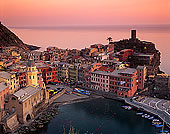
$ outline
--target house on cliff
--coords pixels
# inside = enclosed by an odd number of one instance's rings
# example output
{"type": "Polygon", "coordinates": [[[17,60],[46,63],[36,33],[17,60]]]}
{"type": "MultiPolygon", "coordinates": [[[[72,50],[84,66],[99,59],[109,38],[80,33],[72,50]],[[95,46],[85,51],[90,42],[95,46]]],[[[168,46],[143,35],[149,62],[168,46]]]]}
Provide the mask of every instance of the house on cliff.
{"type": "Polygon", "coordinates": [[[147,70],[147,75],[154,74],[160,73],[159,72],[160,58],[160,54],[159,50],[157,50],[154,43],[145,41],[142,41],[137,38],[136,37],[136,30],[132,30],[131,33],[131,37],[130,39],[126,39],[115,42],[114,43],[115,48],[115,52],[120,52],[122,50],[127,49],[131,49],[135,52],[130,56],[128,57],[131,57],[127,59],[127,62],[130,62],[130,67],[135,68],[139,65],[143,66],[145,65],[148,71],[147,70]]]}

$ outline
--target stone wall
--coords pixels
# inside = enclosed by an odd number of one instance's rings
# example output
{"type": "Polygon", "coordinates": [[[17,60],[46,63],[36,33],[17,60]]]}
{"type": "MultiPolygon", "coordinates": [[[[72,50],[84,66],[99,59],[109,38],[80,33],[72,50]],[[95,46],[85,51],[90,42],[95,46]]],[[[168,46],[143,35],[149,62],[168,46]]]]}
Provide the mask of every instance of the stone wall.
{"type": "Polygon", "coordinates": [[[17,119],[17,114],[15,113],[11,115],[7,118],[6,117],[6,121],[5,122],[7,123],[5,123],[8,128],[12,130],[18,127],[19,123],[17,119]]]}
{"type": "Polygon", "coordinates": [[[55,100],[59,97],[65,93],[65,90],[62,91],[56,95],[52,97],[49,101],[49,104],[52,104],[54,101],[55,100]]]}

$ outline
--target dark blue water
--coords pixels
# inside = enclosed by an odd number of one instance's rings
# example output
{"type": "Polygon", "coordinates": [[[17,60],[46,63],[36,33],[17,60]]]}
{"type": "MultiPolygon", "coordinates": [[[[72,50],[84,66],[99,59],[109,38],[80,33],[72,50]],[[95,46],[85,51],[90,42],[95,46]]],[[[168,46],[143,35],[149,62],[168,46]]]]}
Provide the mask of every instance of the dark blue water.
{"type": "Polygon", "coordinates": [[[120,107],[125,104],[122,103],[117,101],[105,99],[94,99],[96,100],[91,100],[89,101],[66,105],[60,107],[59,110],[60,114],[58,115],[52,120],[50,122],[45,128],[44,127],[40,133],[41,134],[63,134],[65,128],[65,130],[66,134],[68,134],[69,129],[70,125],[79,130],[79,133],[82,134],[86,133],[88,130],[88,134],[92,134],[90,133],[97,134],[154,134],[160,131],[159,130],[159,129],[154,128],[152,125],[151,121],[143,118],[141,116],[137,116],[135,110],[128,111],[120,107]]]}

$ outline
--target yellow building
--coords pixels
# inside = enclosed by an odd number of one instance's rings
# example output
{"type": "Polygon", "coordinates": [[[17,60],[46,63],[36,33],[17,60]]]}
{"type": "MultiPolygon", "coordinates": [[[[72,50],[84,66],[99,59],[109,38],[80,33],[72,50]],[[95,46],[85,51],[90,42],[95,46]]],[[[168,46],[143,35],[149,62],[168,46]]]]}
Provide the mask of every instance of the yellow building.
{"type": "Polygon", "coordinates": [[[33,60],[29,60],[28,62],[27,71],[27,85],[30,86],[34,86],[34,87],[38,86],[37,76],[38,72],[38,70],[36,68],[35,64],[33,60]]]}
{"type": "Polygon", "coordinates": [[[0,82],[5,82],[9,84],[9,93],[12,94],[18,90],[19,88],[19,78],[15,76],[17,75],[14,73],[13,74],[3,71],[1,72],[0,73],[0,82]]]}
{"type": "Polygon", "coordinates": [[[90,56],[93,54],[91,53],[98,52],[98,49],[96,48],[91,48],[89,53],[89,57],[90,56]]]}
{"type": "Polygon", "coordinates": [[[13,56],[19,56],[19,55],[16,51],[12,51],[11,54],[13,56]]]}
{"type": "Polygon", "coordinates": [[[3,69],[4,67],[4,62],[2,61],[0,61],[0,69],[3,69]]]}
{"type": "Polygon", "coordinates": [[[17,56],[15,62],[15,63],[20,61],[21,60],[21,56],[17,56]]]}

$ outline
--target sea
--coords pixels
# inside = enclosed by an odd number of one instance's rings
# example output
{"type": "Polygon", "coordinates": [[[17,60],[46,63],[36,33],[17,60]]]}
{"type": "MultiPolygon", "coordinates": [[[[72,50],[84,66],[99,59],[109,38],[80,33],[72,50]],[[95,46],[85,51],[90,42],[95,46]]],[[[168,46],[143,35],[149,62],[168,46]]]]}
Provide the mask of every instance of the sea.
{"type": "Polygon", "coordinates": [[[103,99],[99,98],[101,99],[96,99],[88,101],[81,102],[70,104],[64,105],[59,107],[59,115],[56,115],[56,117],[50,121],[48,125],[43,128],[38,132],[36,133],[41,134],[69,134],[69,132],[70,128],[74,129],[74,132],[79,132],[79,134],[158,134],[161,129],[162,128],[156,128],[152,125],[152,121],[141,117],[141,115],[136,115],[137,111],[135,110],[126,110],[120,107],[126,104],[123,103],[118,101],[107,99],[103,99]]]}
{"type": "Polygon", "coordinates": [[[49,46],[53,46],[66,49],[66,48],[73,49],[73,48],[80,49],[89,47],[92,44],[100,43],[103,44],[108,44],[108,42],[107,38],[111,36],[113,40],[114,41],[118,41],[124,39],[129,39],[130,37],[130,30],[135,29],[137,30],[137,38],[141,40],[153,42],[156,46],[156,47],[161,53],[161,62],[160,69],[166,73],[170,74],[170,25],[135,25],[131,26],[127,25],[110,25],[108,26],[66,26],[44,27],[10,27],[9,29],[12,31],[22,39],[25,43],[39,46],[42,48],[39,50],[44,50],[49,46]]]}

